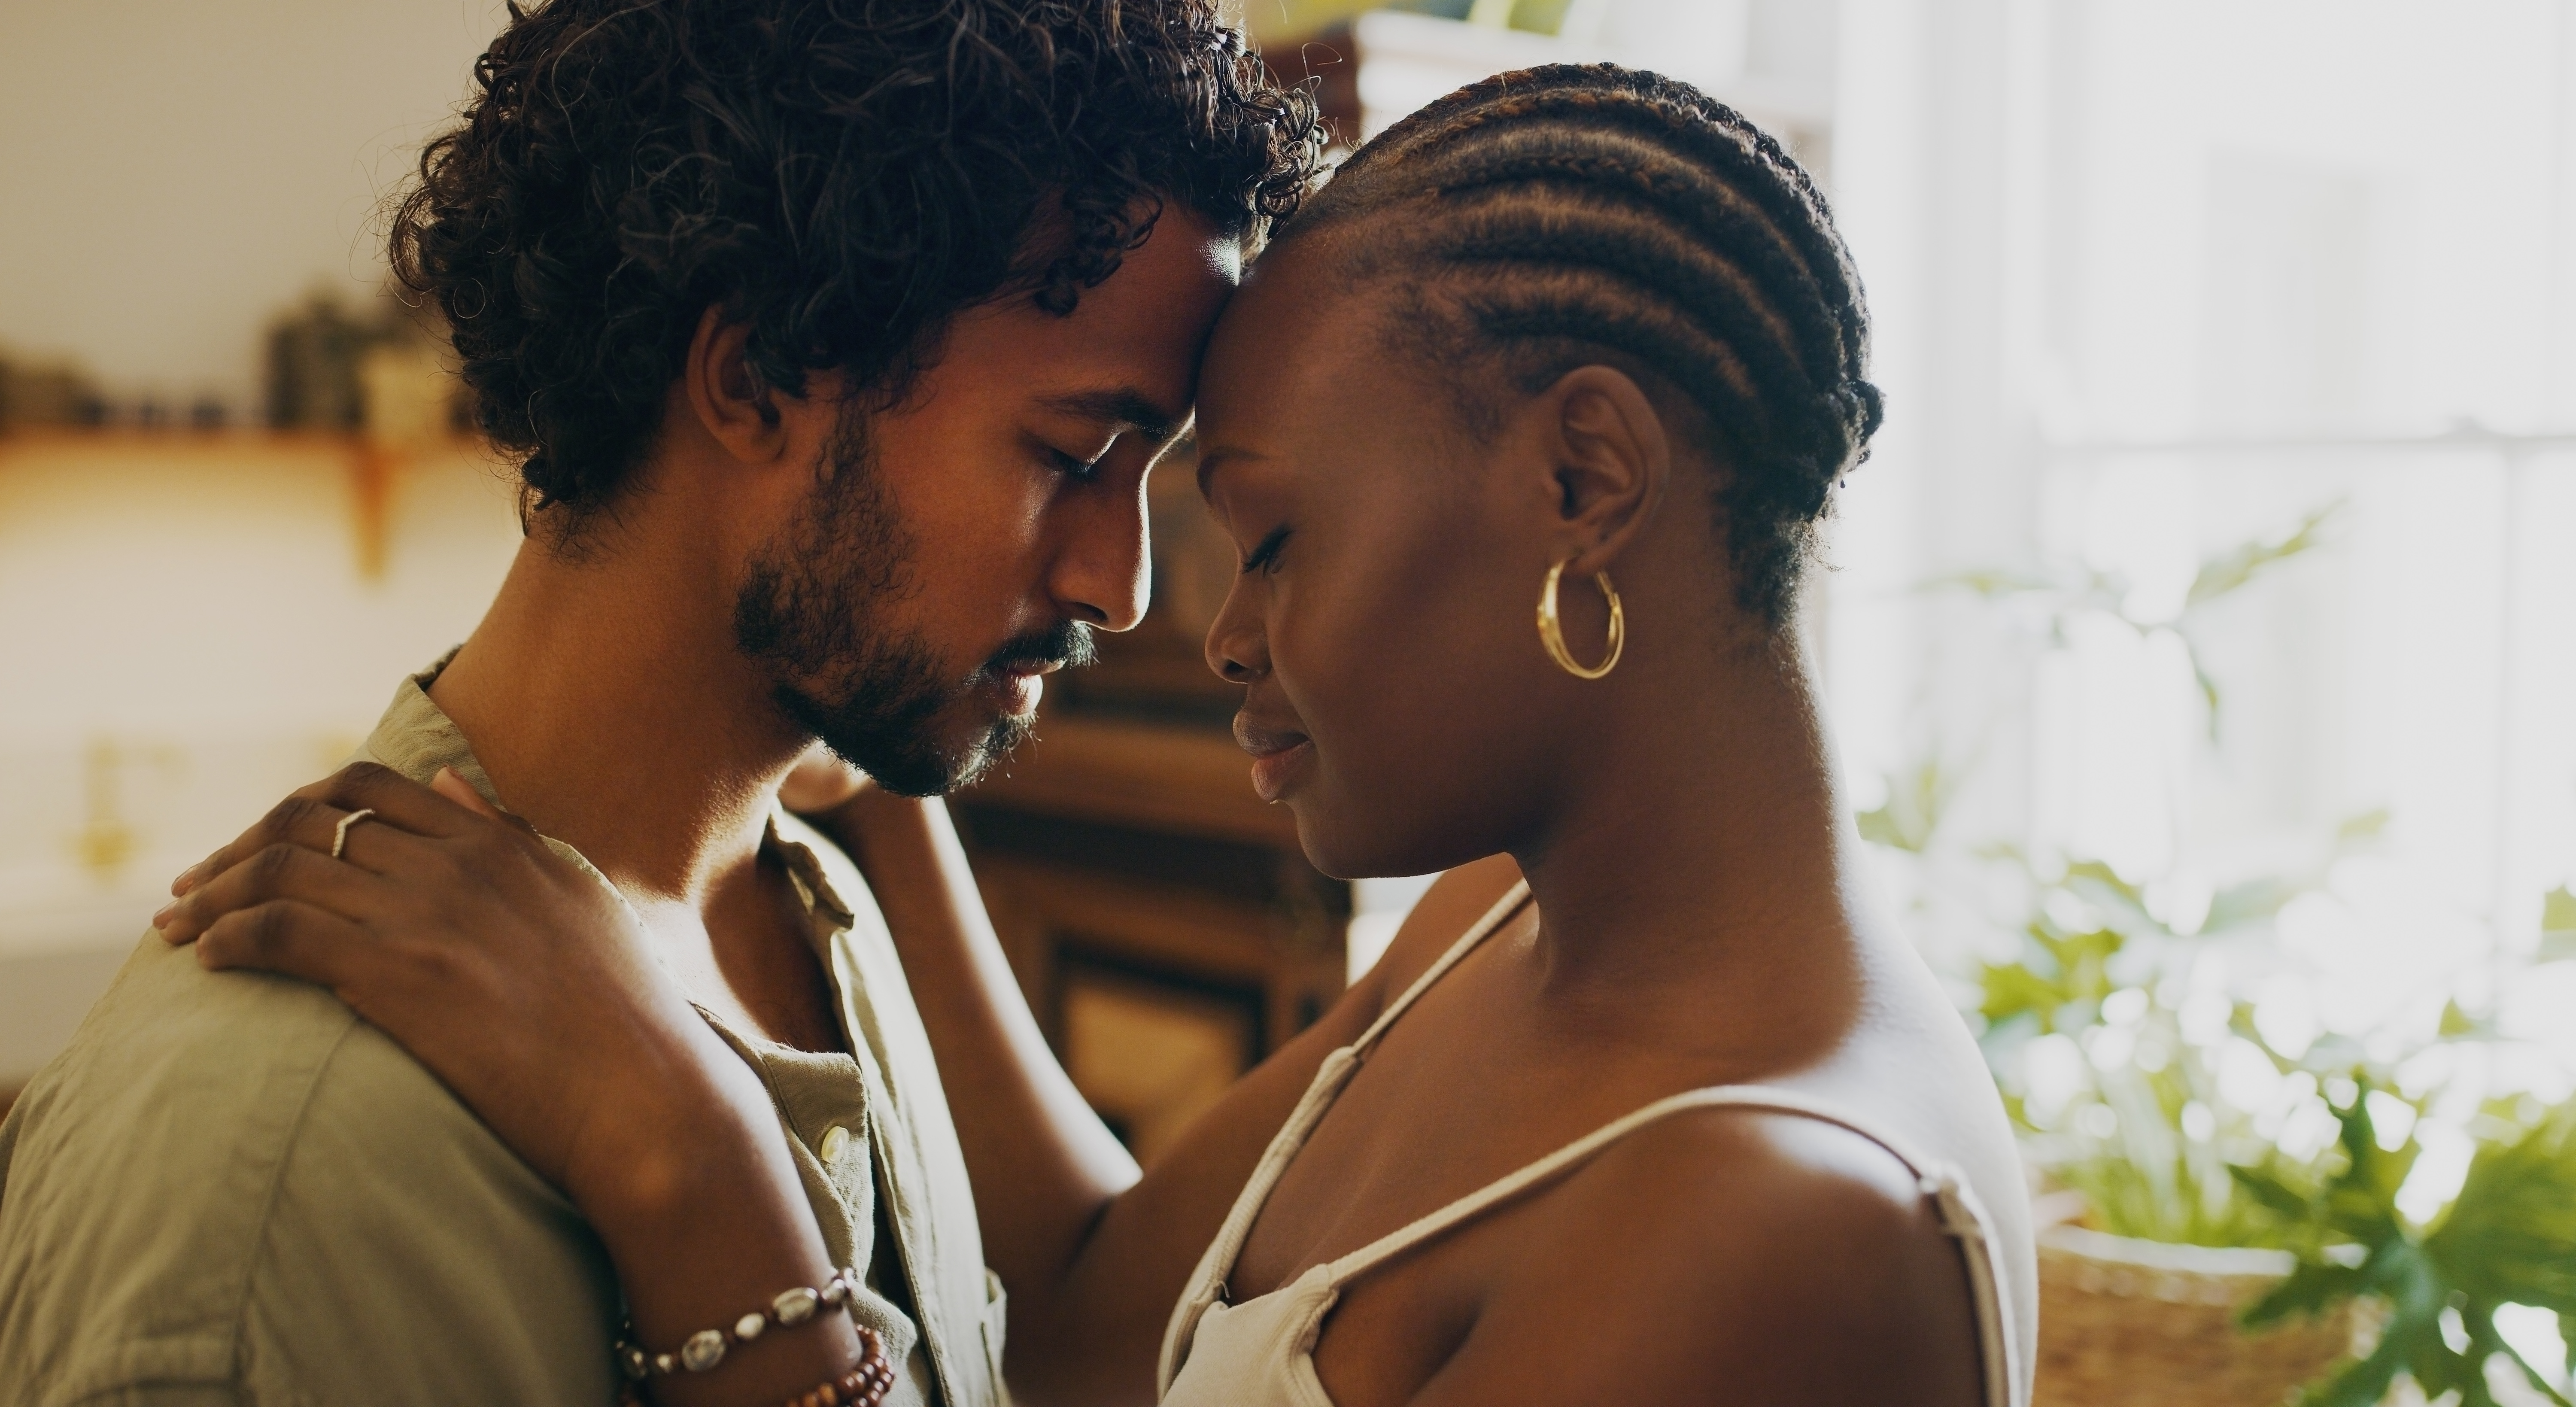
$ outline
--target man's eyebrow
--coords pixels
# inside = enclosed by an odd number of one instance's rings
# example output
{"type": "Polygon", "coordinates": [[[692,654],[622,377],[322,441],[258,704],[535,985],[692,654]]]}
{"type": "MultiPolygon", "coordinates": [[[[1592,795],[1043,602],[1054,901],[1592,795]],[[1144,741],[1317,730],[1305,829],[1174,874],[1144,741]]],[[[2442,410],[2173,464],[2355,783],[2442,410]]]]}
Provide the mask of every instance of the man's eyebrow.
{"type": "Polygon", "coordinates": [[[1044,398],[1040,403],[1049,410],[1090,421],[1127,426],[1157,445],[1177,435],[1183,421],[1133,388],[1115,388],[1062,394],[1044,398]]]}

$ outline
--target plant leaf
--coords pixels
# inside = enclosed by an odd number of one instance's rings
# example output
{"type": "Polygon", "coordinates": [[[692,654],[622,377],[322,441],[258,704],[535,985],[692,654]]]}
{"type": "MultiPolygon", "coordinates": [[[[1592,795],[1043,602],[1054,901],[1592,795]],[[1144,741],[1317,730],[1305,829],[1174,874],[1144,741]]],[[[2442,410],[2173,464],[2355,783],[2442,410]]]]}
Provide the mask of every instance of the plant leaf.
{"type": "Polygon", "coordinates": [[[2449,1040],[2493,1037],[2495,1033],[2493,1022],[2470,1017],[2454,998],[2446,1003],[2437,1030],[2439,1038],[2449,1040]]]}
{"type": "Polygon", "coordinates": [[[2276,541],[2247,543],[2203,561],[2186,595],[2186,609],[2219,599],[2243,588],[2268,569],[2295,558],[2322,544],[2322,530],[2343,508],[2341,500],[2307,515],[2290,533],[2276,541]]]}
{"type": "Polygon", "coordinates": [[[2544,895],[2541,922],[2541,940],[2536,962],[2550,962],[2576,959],[2576,894],[2566,884],[2544,895]]]}
{"type": "Polygon", "coordinates": [[[1961,588],[1990,599],[2046,591],[2058,584],[2047,577],[2003,569],[1983,569],[1965,571],[1933,578],[1922,583],[1917,590],[1929,591],[1945,588],[1961,588]]]}
{"type": "Polygon", "coordinates": [[[2386,1397],[2405,1359],[2404,1346],[2394,1333],[2385,1333],[2368,1357],[2349,1363],[2323,1382],[2310,1387],[2300,1400],[2301,1407],[2377,1407],[2386,1397]]]}
{"type": "Polygon", "coordinates": [[[2274,876],[2250,881],[2218,891],[2213,897],[2201,928],[2202,933],[2216,933],[2238,925],[2271,918],[2304,890],[2302,886],[2274,876]]]}
{"type": "Polygon", "coordinates": [[[2292,1220],[2304,1221],[2313,1214],[2313,1205],[2310,1198],[2295,1191],[2269,1170],[2230,1163],[2227,1170],[2236,1184],[2263,1205],[2292,1220]]]}
{"type": "Polygon", "coordinates": [[[2383,833],[2390,819],[2390,812],[2384,807],[2349,817],[2338,825],[2336,837],[2338,849],[2375,840],[2383,833]]]}
{"type": "Polygon", "coordinates": [[[2285,1279],[2239,1315],[2239,1324],[2246,1329],[2254,1329],[2296,1316],[2312,1316],[2323,1313],[2368,1288],[2364,1269],[2305,1259],[2285,1279]]]}
{"type": "Polygon", "coordinates": [[[1984,995],[1979,1012],[1992,1027],[2026,1014],[2036,1016],[2043,1033],[2054,1029],[2054,1015],[2069,1000],[2061,986],[2020,963],[1984,965],[1979,980],[1984,995]]]}

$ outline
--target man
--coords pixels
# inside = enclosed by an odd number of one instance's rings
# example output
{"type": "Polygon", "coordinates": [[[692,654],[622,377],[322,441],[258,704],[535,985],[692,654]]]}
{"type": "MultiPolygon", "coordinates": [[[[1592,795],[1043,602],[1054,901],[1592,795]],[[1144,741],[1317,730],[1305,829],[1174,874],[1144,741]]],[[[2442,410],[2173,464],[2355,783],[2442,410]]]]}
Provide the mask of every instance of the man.
{"type": "MultiPolygon", "coordinates": [[[[897,1371],[893,1402],[996,1403],[1002,1326],[938,1073],[881,917],[849,864],[774,807],[779,782],[817,737],[896,792],[933,793],[966,781],[1023,735],[1046,671],[1086,657],[1088,631],[1133,625],[1145,585],[1142,477],[1187,420],[1198,354],[1248,246],[1311,175],[1314,119],[1219,27],[1212,0],[879,0],[558,0],[514,17],[486,55],[461,126],[431,144],[393,232],[396,273],[445,312],[486,433],[522,461],[527,540],[485,621],[456,653],[402,685],[364,755],[419,781],[451,769],[615,885],[662,960],[773,1102],[833,1264],[864,1268],[853,1317],[881,1338],[897,1371]]],[[[147,938],[66,1053],[33,1082],[0,1132],[0,1396],[14,1403],[605,1403],[620,1312],[610,1255],[567,1201],[386,1037],[318,988],[199,969],[191,954],[147,938]]]]}

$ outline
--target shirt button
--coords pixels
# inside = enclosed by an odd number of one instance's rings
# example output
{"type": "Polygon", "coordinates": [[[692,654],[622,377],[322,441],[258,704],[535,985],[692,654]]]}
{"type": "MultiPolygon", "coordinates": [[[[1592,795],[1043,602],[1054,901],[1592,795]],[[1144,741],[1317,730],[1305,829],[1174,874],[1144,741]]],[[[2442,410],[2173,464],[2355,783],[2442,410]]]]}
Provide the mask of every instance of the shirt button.
{"type": "Polygon", "coordinates": [[[818,1151],[820,1160],[826,1164],[836,1163],[846,1149],[851,1137],[846,1127],[835,1125],[827,1130],[821,1140],[818,1151]]]}

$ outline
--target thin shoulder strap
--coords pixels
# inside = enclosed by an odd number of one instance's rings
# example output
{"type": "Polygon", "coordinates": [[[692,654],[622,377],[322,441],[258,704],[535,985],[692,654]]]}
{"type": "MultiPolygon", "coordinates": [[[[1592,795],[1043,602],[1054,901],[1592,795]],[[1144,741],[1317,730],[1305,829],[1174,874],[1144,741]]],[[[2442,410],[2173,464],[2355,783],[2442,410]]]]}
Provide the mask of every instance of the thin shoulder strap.
{"type": "Polygon", "coordinates": [[[1802,1094],[1763,1086],[1719,1086],[1688,1091],[1651,1103],[1456,1202],[1329,1263],[1326,1277],[1336,1288],[1377,1265],[1565,1173],[1634,1130],[1688,1109],[1739,1107],[1798,1115],[1839,1126],[1879,1144],[1915,1174],[1921,1194],[1932,1200],[1944,1232],[1960,1242],[1976,1303],[1985,1394],[1989,1407],[2010,1407],[2022,1376],[2001,1281],[1987,1233],[1988,1219],[1974,1192],[1954,1167],[1919,1154],[1906,1142],[1851,1111],[1802,1094]]]}
{"type": "Polygon", "coordinates": [[[1394,1001],[1383,1008],[1377,1019],[1352,1043],[1351,1050],[1364,1056],[1383,1034],[1418,998],[1527,902],[1530,893],[1526,879],[1518,881],[1427,970],[1394,1001]]]}
{"type": "Polygon", "coordinates": [[[1302,1098],[1272,1139],[1195,1270],[1167,1328],[1160,1356],[1158,1392],[1167,1391],[1187,1352],[1200,1318],[1225,1295],[1225,1283],[1272,1189],[1359,1066],[1364,1053],[1418,997],[1529,899],[1525,880],[1514,885],[1352,1043],[1329,1052],[1302,1098]]]}

